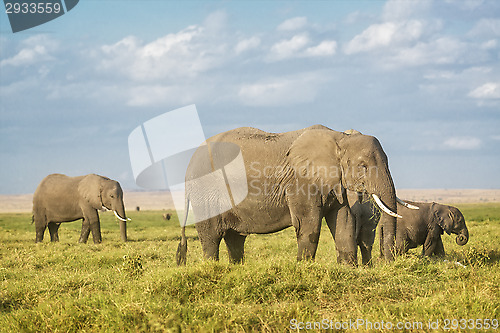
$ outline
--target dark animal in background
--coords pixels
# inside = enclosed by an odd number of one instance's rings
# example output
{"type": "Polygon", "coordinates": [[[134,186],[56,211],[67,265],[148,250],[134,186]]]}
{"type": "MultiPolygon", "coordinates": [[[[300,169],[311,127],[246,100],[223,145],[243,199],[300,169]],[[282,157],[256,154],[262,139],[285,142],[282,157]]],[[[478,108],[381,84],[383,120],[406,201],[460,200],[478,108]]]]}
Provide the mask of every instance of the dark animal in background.
{"type": "Polygon", "coordinates": [[[164,213],[162,216],[164,220],[170,220],[171,218],[171,214],[167,213],[164,213]]]}

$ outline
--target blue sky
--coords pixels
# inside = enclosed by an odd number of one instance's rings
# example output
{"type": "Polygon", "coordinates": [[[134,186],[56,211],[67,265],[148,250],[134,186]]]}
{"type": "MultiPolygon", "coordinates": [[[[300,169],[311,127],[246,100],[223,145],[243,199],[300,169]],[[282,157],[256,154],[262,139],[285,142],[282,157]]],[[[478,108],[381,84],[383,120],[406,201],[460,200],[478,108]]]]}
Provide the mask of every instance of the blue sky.
{"type": "Polygon", "coordinates": [[[494,0],[346,1],[98,1],[84,0],[66,15],[33,29],[12,34],[5,12],[0,14],[0,154],[1,162],[0,193],[31,193],[45,175],[58,172],[73,175],[96,173],[118,180],[125,189],[136,189],[128,155],[127,138],[131,131],[142,123],[165,112],[191,104],[196,104],[206,136],[240,126],[251,126],[278,132],[297,129],[319,123],[341,131],[353,128],[379,138],[389,158],[390,168],[397,188],[500,188],[500,2],[494,0]]]}

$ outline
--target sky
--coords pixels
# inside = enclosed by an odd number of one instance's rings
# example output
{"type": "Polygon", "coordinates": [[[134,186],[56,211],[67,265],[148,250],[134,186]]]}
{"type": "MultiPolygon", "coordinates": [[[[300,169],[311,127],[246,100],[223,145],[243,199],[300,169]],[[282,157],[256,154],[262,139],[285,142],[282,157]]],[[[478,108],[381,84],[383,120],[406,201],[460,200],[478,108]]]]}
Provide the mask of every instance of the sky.
{"type": "Polygon", "coordinates": [[[139,124],[169,111],[195,103],[206,137],[241,126],[250,126],[273,132],[281,132],[322,124],[339,131],[353,129],[378,137],[386,153],[396,188],[500,188],[500,0],[285,1],[140,1],[82,0],[68,13],[50,22],[22,32],[12,33],[5,11],[0,14],[0,194],[32,193],[43,178],[50,173],[62,173],[73,176],[96,173],[118,180],[125,190],[141,189],[135,184],[129,157],[128,136],[139,124]]]}

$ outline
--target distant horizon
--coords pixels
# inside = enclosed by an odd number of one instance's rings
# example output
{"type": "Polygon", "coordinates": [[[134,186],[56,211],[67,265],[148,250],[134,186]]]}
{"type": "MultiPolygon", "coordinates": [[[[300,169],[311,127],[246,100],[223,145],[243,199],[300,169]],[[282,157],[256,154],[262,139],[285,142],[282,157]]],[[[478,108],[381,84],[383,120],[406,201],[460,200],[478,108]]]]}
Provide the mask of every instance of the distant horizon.
{"type": "MultiPolygon", "coordinates": [[[[400,190],[401,191],[500,191],[500,188],[400,188],[396,187],[396,191],[400,190]]],[[[128,193],[126,192],[147,193],[156,193],[167,192],[171,193],[177,191],[171,191],[168,189],[163,190],[159,189],[155,190],[143,189],[138,188],[134,189],[123,188],[123,192],[128,193]]],[[[25,193],[4,194],[0,194],[0,197],[17,196],[33,195],[34,192],[27,192],[25,193]]],[[[355,193],[357,191],[346,190],[350,192],[355,193]]]]}

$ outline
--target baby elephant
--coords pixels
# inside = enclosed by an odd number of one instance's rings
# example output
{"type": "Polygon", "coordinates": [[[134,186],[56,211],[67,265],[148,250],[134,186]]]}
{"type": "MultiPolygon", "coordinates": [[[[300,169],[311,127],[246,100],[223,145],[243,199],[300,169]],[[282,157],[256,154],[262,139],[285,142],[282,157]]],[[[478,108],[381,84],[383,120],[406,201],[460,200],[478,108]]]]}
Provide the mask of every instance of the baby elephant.
{"type": "MultiPolygon", "coordinates": [[[[397,221],[396,240],[396,251],[400,254],[405,253],[411,248],[415,248],[423,244],[422,256],[444,256],[445,252],[441,237],[443,231],[449,234],[456,234],[456,244],[463,246],[468,242],[469,235],[463,215],[456,207],[434,203],[427,203],[411,202],[412,205],[419,207],[419,210],[412,210],[398,204],[398,213],[403,217],[397,221]]],[[[383,228],[380,233],[383,234],[383,228]]]]}
{"type": "MultiPolygon", "coordinates": [[[[457,245],[465,245],[468,241],[469,235],[463,215],[456,207],[434,203],[430,203],[410,202],[406,201],[408,203],[419,208],[418,210],[408,208],[398,202],[397,207],[397,213],[403,217],[397,219],[396,241],[396,253],[401,254],[405,253],[410,249],[423,245],[422,256],[444,256],[445,252],[441,237],[443,231],[449,234],[457,234],[456,241],[457,245]]],[[[368,200],[361,200],[360,196],[351,209],[356,219],[357,241],[361,251],[363,264],[369,263],[371,259],[371,251],[380,214],[372,202],[368,200]]],[[[381,228],[380,237],[383,238],[383,228],[381,228]]],[[[381,247],[381,255],[383,255],[381,247]]]]}

